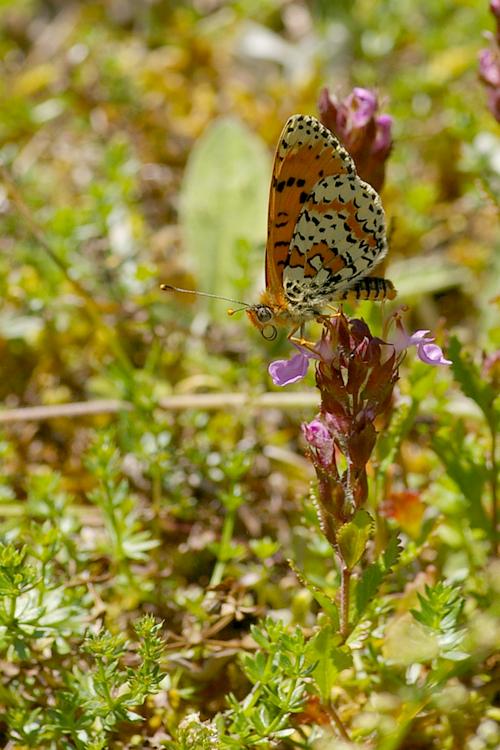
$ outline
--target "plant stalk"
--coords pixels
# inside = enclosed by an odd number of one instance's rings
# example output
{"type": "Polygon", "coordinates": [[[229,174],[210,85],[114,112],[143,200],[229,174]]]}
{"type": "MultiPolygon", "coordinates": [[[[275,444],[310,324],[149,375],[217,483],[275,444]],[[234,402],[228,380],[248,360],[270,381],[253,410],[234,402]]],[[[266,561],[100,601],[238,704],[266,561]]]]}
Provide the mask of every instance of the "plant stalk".
{"type": "Polygon", "coordinates": [[[498,470],[496,458],[496,451],[497,435],[495,427],[491,426],[491,458],[490,462],[491,466],[491,511],[492,533],[492,546],[494,555],[500,555],[500,536],[498,532],[498,470]]]}
{"type": "Polygon", "coordinates": [[[351,739],[345,728],[343,723],[334,707],[331,704],[327,709],[327,713],[337,728],[342,738],[350,743],[351,739]]]}
{"type": "Polygon", "coordinates": [[[342,560],[341,562],[341,581],[340,604],[340,632],[344,640],[349,636],[349,618],[350,596],[350,584],[351,572],[342,560]]]}

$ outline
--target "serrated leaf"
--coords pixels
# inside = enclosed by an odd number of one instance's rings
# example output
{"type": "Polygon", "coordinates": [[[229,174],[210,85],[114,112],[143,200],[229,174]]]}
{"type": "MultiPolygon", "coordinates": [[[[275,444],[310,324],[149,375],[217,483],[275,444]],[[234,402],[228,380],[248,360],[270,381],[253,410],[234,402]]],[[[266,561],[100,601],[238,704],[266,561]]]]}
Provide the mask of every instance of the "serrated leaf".
{"type": "Polygon", "coordinates": [[[310,591],[324,612],[329,616],[334,628],[338,629],[340,624],[339,612],[337,606],[330,596],[323,591],[317,586],[309,581],[302,572],[298,570],[294,563],[289,558],[288,563],[302,585],[310,591]]]}
{"type": "Polygon", "coordinates": [[[402,550],[400,540],[397,533],[394,533],[391,537],[383,554],[383,563],[386,573],[395,565],[398,560],[402,550]]]}
{"type": "Polygon", "coordinates": [[[457,337],[453,336],[450,341],[448,352],[449,356],[452,361],[451,369],[456,380],[460,386],[463,393],[474,401],[482,411],[492,430],[496,429],[496,423],[497,415],[494,408],[494,402],[497,395],[495,391],[482,377],[478,367],[467,354],[463,353],[461,344],[457,337]]]}
{"type": "Polygon", "coordinates": [[[471,452],[471,448],[467,443],[463,423],[459,422],[453,426],[453,430],[440,429],[432,438],[432,445],[433,449],[445,467],[448,475],[456,484],[467,501],[469,508],[469,517],[472,527],[482,529],[489,533],[491,525],[482,506],[482,497],[483,489],[487,476],[486,465],[478,463],[478,457],[471,452]]]}
{"type": "Polygon", "coordinates": [[[337,534],[337,542],[343,561],[351,571],[361,558],[365,550],[368,541],[372,533],[373,525],[373,520],[370,515],[366,510],[362,509],[357,511],[352,521],[345,524],[340,528],[337,534]]]}
{"type": "Polygon", "coordinates": [[[380,585],[384,577],[384,572],[378,561],[368,566],[363,572],[360,578],[356,583],[355,595],[357,615],[358,619],[363,614],[368,604],[373,598],[377,592],[380,585]]]}
{"type": "Polygon", "coordinates": [[[377,593],[379,588],[385,577],[390,571],[397,561],[401,552],[400,542],[397,534],[393,534],[389,540],[388,544],[384,552],[379,556],[378,560],[368,566],[364,571],[355,585],[355,596],[357,619],[361,617],[368,605],[373,599],[377,593]]]}
{"type": "Polygon", "coordinates": [[[200,272],[199,282],[205,292],[234,297],[239,291],[233,271],[235,254],[238,243],[243,242],[250,246],[265,242],[266,232],[266,212],[270,162],[267,149],[261,140],[235,118],[223,118],[213,123],[195,145],[188,160],[180,195],[180,221],[187,252],[193,259],[194,270],[200,272]]]}
{"type": "Polygon", "coordinates": [[[419,401],[415,400],[410,403],[402,403],[393,417],[390,424],[389,429],[383,432],[379,439],[378,454],[384,458],[379,462],[378,473],[382,480],[389,469],[395,458],[398,449],[402,441],[413,425],[418,411],[419,401]]]}

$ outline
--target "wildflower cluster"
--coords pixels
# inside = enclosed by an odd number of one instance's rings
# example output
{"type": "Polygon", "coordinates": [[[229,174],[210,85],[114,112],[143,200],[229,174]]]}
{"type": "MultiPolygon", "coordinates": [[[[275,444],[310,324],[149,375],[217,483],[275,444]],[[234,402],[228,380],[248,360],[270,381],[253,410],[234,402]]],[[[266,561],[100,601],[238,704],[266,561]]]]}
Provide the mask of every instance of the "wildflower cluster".
{"type": "Polygon", "coordinates": [[[366,467],[376,441],[375,420],[389,412],[394,385],[397,380],[400,359],[394,347],[373,336],[365,322],[358,319],[349,319],[341,313],[325,322],[322,336],[317,348],[318,360],[316,371],[316,383],[321,395],[320,416],[302,428],[318,478],[320,510],[324,532],[331,544],[336,544],[336,526],[350,520],[356,510],[365,503],[367,495],[367,482],[366,467]]]}
{"type": "Polygon", "coordinates": [[[327,87],[321,92],[318,103],[318,108],[323,124],[338,136],[355,161],[358,174],[379,192],[383,184],[385,173],[385,163],[392,148],[392,116],[378,113],[378,99],[373,91],[356,86],[349,96],[340,101],[329,93],[327,87]]]}

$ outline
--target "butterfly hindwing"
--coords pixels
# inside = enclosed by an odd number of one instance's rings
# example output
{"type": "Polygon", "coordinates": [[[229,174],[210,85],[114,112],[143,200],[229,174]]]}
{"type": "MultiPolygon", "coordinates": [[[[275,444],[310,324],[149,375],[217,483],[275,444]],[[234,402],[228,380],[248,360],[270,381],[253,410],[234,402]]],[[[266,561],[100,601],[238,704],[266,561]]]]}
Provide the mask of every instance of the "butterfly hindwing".
{"type": "Polygon", "coordinates": [[[364,182],[354,172],[327,176],[317,182],[304,202],[297,219],[291,240],[282,278],[285,297],[290,304],[295,305],[301,303],[308,307],[320,306],[329,300],[340,299],[346,290],[369,273],[386,254],[387,247],[384,214],[379,196],[371,186],[364,182]]]}
{"type": "Polygon", "coordinates": [[[266,287],[274,292],[283,289],[283,273],[289,263],[292,239],[295,233],[297,221],[315,186],[323,179],[338,176],[356,175],[353,162],[348,153],[331,133],[315,117],[304,115],[293,115],[287,122],[280,137],[275,155],[269,200],[268,239],[266,249],[266,287]]]}

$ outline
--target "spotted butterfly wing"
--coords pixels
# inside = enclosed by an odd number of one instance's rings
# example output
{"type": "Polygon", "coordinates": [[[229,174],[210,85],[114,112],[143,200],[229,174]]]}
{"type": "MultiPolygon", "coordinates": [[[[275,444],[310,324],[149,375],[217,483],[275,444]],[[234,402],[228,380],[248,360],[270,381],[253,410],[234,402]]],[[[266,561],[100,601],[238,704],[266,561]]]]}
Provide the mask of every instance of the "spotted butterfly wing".
{"type": "Polygon", "coordinates": [[[351,297],[376,300],[395,297],[395,291],[390,281],[367,275],[386,254],[387,248],[384,215],[379,196],[373,188],[358,177],[352,158],[330,131],[312,116],[294,115],[287,122],[278,142],[274,163],[269,202],[268,235],[266,250],[266,289],[261,298],[261,303],[247,311],[252,322],[262,329],[265,324],[294,325],[294,330],[306,320],[319,315],[322,308],[330,302],[351,297]]]}
{"type": "Polygon", "coordinates": [[[312,116],[294,115],[287,121],[279,139],[274,161],[269,200],[268,225],[268,239],[266,249],[266,287],[276,292],[283,288],[283,272],[289,264],[290,248],[297,221],[305,202],[318,182],[327,177],[355,173],[353,161],[347,152],[324,126],[312,116]]]}

